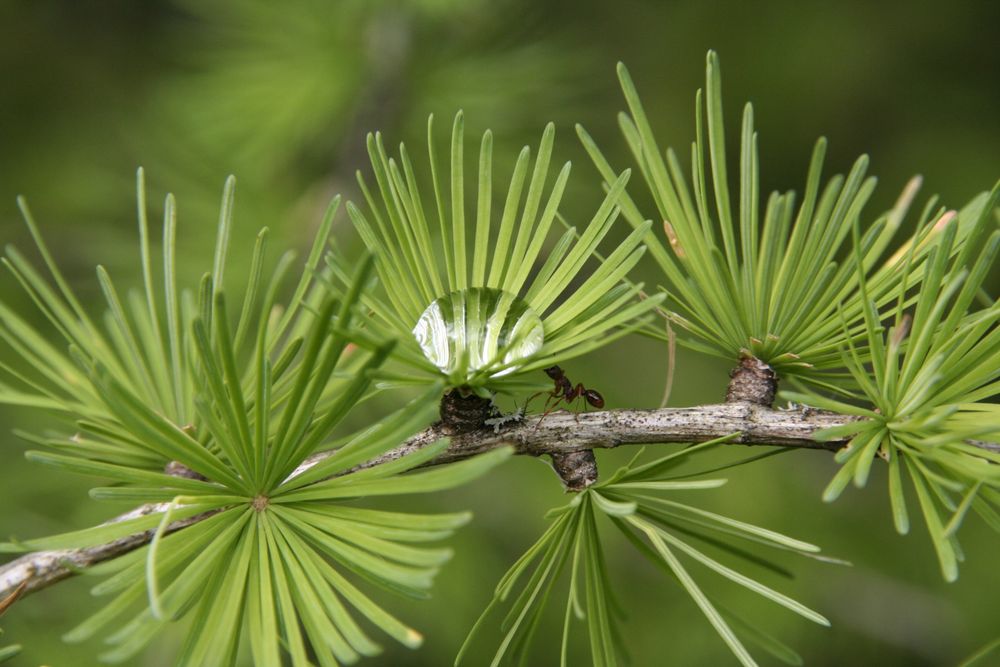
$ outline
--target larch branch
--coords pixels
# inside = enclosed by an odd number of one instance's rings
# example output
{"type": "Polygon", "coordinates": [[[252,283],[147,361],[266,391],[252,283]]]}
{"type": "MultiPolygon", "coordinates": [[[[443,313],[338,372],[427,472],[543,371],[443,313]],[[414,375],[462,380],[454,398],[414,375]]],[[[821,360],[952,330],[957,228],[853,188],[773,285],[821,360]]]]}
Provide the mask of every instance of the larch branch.
{"type": "MultiPolygon", "coordinates": [[[[446,424],[438,423],[411,437],[399,446],[360,466],[366,468],[397,459],[446,437],[450,438],[449,447],[426,465],[450,463],[505,446],[512,446],[518,454],[534,456],[559,456],[581,451],[622,446],[699,442],[738,433],[727,445],[762,445],[835,451],[845,444],[844,440],[819,440],[816,435],[818,431],[848,423],[853,417],[807,408],[776,410],[747,401],[685,408],[668,408],[653,410],[612,410],[579,414],[562,411],[541,418],[533,416],[465,433],[455,433],[446,424]]],[[[42,589],[97,563],[115,558],[145,545],[152,539],[153,531],[146,531],[104,544],[85,548],[29,553],[0,567],[0,600],[26,583],[24,593],[42,589]]],[[[166,511],[167,503],[145,505],[113,519],[109,523],[120,522],[137,516],[166,511]]],[[[306,460],[292,475],[300,474],[331,454],[323,451],[306,460]]],[[[178,530],[210,516],[206,514],[173,523],[168,530],[178,530]]],[[[981,443],[985,448],[996,448],[992,443],[981,443]]]]}

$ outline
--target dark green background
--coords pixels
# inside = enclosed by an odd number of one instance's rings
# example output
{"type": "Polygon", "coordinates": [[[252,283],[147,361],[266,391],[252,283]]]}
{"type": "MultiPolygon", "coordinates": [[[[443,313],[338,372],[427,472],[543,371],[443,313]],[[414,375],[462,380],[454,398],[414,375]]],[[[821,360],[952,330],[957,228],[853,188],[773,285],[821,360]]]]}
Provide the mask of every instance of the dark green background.
{"type": "MultiPolygon", "coordinates": [[[[812,144],[821,133],[830,139],[828,173],[845,171],[865,151],[881,181],[868,213],[883,211],[914,172],[926,176],[923,197],[938,192],[946,205],[959,206],[1000,176],[1000,52],[996,47],[996,2],[874,3],[580,1],[264,2],[0,2],[0,240],[27,249],[30,243],[13,204],[16,193],[26,194],[59,260],[82,296],[97,304],[93,265],[104,264],[121,286],[137,284],[133,169],[146,166],[154,220],[168,191],[178,194],[184,277],[193,280],[208,267],[221,184],[229,172],[238,175],[234,266],[245,265],[256,229],[271,226],[277,246],[305,246],[333,192],[353,196],[353,171],[364,166],[363,134],[382,128],[391,147],[402,137],[421,156],[426,115],[435,112],[443,139],[456,109],[465,108],[471,156],[484,128],[494,128],[499,180],[524,142],[535,143],[546,121],[557,122],[557,158],[574,160],[574,176],[562,210],[574,221],[588,216],[600,199],[593,171],[574,138],[572,124],[582,121],[610,155],[624,155],[614,116],[623,105],[613,70],[618,59],[628,63],[661,140],[686,156],[693,133],[693,91],[703,83],[705,51],[712,47],[721,53],[729,129],[738,129],[738,110],[748,98],[756,105],[764,189],[801,189],[812,144]]],[[[951,665],[999,633],[995,536],[974,520],[963,530],[968,559],[957,584],[942,584],[929,541],[920,528],[903,538],[892,531],[883,475],[876,471],[868,487],[826,507],[818,495],[835,468],[826,453],[796,452],[732,472],[728,487],[704,495],[707,506],[809,540],[855,563],[853,569],[793,561],[798,578],[777,585],[830,617],[835,627],[823,630],[729,587],[730,600],[797,648],[811,665],[951,665]]],[[[389,603],[428,636],[424,648],[414,653],[393,647],[372,665],[446,665],[504,569],[540,532],[544,510],[564,500],[555,477],[538,460],[516,460],[475,486],[420,502],[429,509],[472,508],[478,519],[455,539],[456,557],[442,573],[431,603],[389,603]]],[[[624,629],[636,665],[710,665],[734,662],[693,604],[615,540],[609,540],[610,564],[630,613],[624,629]]],[[[97,505],[86,497],[86,481],[26,465],[10,428],[46,429],[42,419],[0,409],[0,534],[29,537],[81,527],[125,508],[97,505]]],[[[80,581],[65,583],[18,603],[3,620],[6,640],[27,644],[16,665],[86,666],[95,663],[96,646],[66,647],[57,638],[94,606],[80,581]]],[[[602,390],[611,407],[658,405],[666,366],[666,350],[645,340],[630,340],[565,366],[572,377],[602,390]]],[[[686,405],[721,399],[728,365],[681,353],[671,404],[686,405]]],[[[169,665],[179,629],[135,662],[138,666],[169,665]]],[[[552,664],[559,612],[539,634],[538,666],[552,664]]],[[[27,312],[30,305],[7,275],[0,278],[0,297],[27,312]]],[[[359,247],[343,214],[335,232],[346,249],[359,247]]],[[[626,452],[601,456],[607,470],[626,452]]]]}

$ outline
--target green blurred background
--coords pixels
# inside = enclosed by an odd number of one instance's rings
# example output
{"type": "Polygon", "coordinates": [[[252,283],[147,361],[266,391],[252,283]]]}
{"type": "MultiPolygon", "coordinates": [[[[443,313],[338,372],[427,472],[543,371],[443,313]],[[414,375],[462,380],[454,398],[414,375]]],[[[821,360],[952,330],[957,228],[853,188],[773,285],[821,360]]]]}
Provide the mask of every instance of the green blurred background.
{"type": "MultiPolygon", "coordinates": [[[[137,284],[134,169],[145,165],[154,220],[168,191],[178,195],[183,274],[190,282],[208,268],[222,182],[229,172],[238,175],[233,271],[247,264],[254,233],[265,224],[275,233],[272,248],[307,244],[331,194],[355,195],[353,170],[365,167],[364,132],[381,128],[391,146],[402,138],[421,156],[426,118],[433,111],[443,140],[453,112],[465,108],[470,152],[486,127],[494,129],[497,178],[505,179],[520,145],[535,142],[548,120],[557,122],[557,156],[576,164],[562,211],[573,221],[588,216],[601,198],[593,170],[576,142],[571,125],[579,121],[624,166],[615,115],[623,106],[613,68],[618,59],[628,63],[662,142],[686,152],[693,135],[693,91],[702,84],[706,49],[721,53],[729,130],[738,130],[738,111],[746,99],[755,102],[764,189],[801,189],[812,144],[821,133],[830,138],[828,173],[845,171],[858,154],[868,152],[880,183],[868,214],[886,209],[911,174],[925,175],[924,197],[938,192],[946,205],[959,206],[1000,176],[1000,51],[996,50],[997,3],[971,1],[891,3],[716,2],[459,0],[385,1],[111,1],[97,3],[0,1],[0,240],[26,249],[31,245],[13,200],[25,193],[70,281],[90,303],[100,297],[92,267],[104,263],[120,286],[137,284]]],[[[732,472],[730,484],[712,495],[705,506],[806,539],[855,564],[850,568],[795,561],[796,580],[776,584],[832,618],[833,629],[820,629],[729,587],[726,598],[791,644],[813,665],[948,665],[1000,634],[996,537],[974,520],[963,531],[968,560],[956,585],[942,584],[929,541],[920,530],[901,538],[892,531],[883,475],[829,507],[818,496],[835,467],[829,455],[796,452],[732,472]]],[[[417,653],[391,647],[371,665],[447,665],[505,567],[539,534],[545,509],[565,501],[557,480],[542,462],[524,458],[474,486],[426,501],[428,509],[471,508],[478,519],[455,539],[456,557],[440,575],[434,601],[389,604],[428,636],[417,653]]],[[[635,665],[713,665],[734,662],[693,604],[619,543],[609,540],[609,560],[629,611],[625,632],[635,665]]],[[[90,502],[87,481],[32,468],[21,457],[25,446],[9,430],[48,428],[37,415],[0,409],[1,534],[29,537],[81,527],[126,509],[90,502]]],[[[15,665],[78,667],[94,664],[99,645],[66,646],[57,638],[94,607],[85,582],[73,580],[23,600],[3,619],[4,641],[27,645],[15,665]]],[[[630,340],[566,365],[569,375],[603,391],[611,407],[655,407],[660,401],[666,368],[666,350],[646,340],[630,340]]],[[[672,405],[719,401],[726,385],[726,363],[680,352],[672,405]]],[[[539,634],[536,665],[553,664],[562,614],[555,612],[539,634]]],[[[133,664],[170,665],[179,628],[133,664]]],[[[27,313],[31,307],[8,274],[0,277],[0,298],[27,313]]],[[[359,246],[342,214],[335,234],[348,253],[359,246]]],[[[629,452],[603,453],[605,471],[629,452]]],[[[486,664],[489,642],[469,664],[486,664]]]]}

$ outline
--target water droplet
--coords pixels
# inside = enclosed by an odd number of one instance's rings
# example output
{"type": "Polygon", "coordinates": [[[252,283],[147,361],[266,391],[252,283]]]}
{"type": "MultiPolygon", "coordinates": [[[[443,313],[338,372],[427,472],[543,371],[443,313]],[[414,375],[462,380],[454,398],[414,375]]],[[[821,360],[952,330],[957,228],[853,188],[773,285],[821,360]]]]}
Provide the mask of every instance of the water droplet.
{"type": "Polygon", "coordinates": [[[470,288],[453,292],[432,302],[422,314],[412,331],[426,358],[454,382],[470,383],[476,380],[502,376],[513,372],[542,347],[544,336],[542,322],[536,312],[522,299],[505,291],[489,288],[470,288]]]}

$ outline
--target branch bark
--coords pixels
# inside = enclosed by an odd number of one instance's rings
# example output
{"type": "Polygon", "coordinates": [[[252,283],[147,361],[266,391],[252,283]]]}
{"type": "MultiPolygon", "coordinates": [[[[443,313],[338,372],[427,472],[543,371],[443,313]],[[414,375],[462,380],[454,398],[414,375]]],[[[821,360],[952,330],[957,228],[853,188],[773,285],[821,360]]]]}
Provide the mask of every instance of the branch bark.
{"type": "MultiPolygon", "coordinates": [[[[357,468],[367,468],[394,460],[446,437],[452,438],[449,447],[427,465],[455,462],[503,446],[513,446],[517,453],[531,456],[556,455],[629,444],[686,443],[702,441],[738,432],[733,444],[768,444],[789,447],[835,450],[842,445],[842,441],[820,442],[815,440],[815,431],[847,422],[844,416],[812,410],[781,411],[747,403],[729,403],[701,407],[652,410],[615,410],[577,414],[561,411],[541,418],[535,417],[508,422],[503,428],[488,427],[477,431],[459,433],[440,422],[411,437],[401,445],[357,468]]],[[[36,591],[62,580],[91,565],[120,556],[148,543],[154,531],[147,531],[105,544],[87,548],[29,553],[0,567],[0,600],[26,582],[25,594],[36,591]]],[[[166,503],[145,505],[108,521],[112,523],[166,510],[166,503]]],[[[291,476],[298,475],[333,453],[321,452],[304,462],[291,476]]],[[[169,530],[177,530],[206,517],[200,516],[172,524],[169,530]]]]}
{"type": "MultiPolygon", "coordinates": [[[[533,456],[558,456],[589,450],[630,445],[691,443],[739,433],[728,445],[762,445],[835,451],[845,444],[844,440],[819,441],[815,436],[818,431],[850,422],[853,417],[808,408],[777,410],[748,402],[738,402],[685,408],[667,408],[655,410],[612,410],[579,414],[562,411],[540,418],[536,416],[509,421],[501,426],[460,433],[440,422],[411,437],[401,445],[358,467],[367,468],[397,459],[447,437],[451,439],[447,449],[426,465],[439,465],[464,459],[504,446],[512,446],[518,454],[533,456]]],[[[105,544],[87,548],[29,553],[0,567],[0,600],[26,583],[25,593],[36,591],[69,577],[91,565],[123,555],[148,543],[154,531],[147,531],[105,544]]],[[[166,504],[148,504],[110,520],[111,523],[166,510],[166,504]]],[[[299,475],[333,453],[321,452],[304,462],[291,476],[299,475]]],[[[173,523],[168,530],[178,530],[205,518],[207,514],[173,523]]]]}

